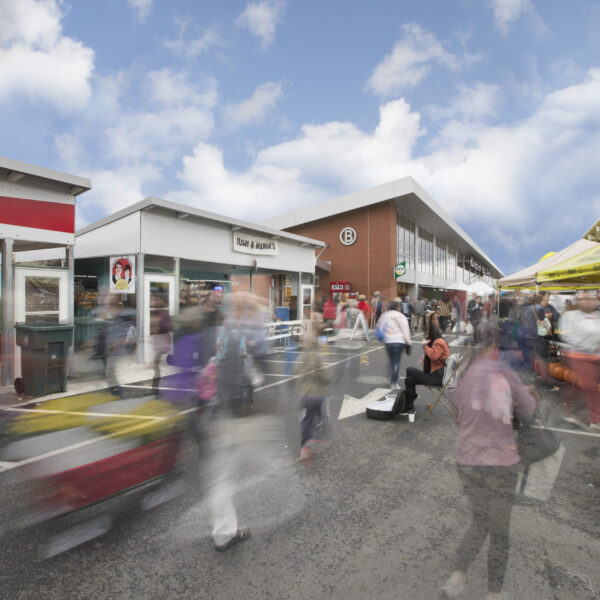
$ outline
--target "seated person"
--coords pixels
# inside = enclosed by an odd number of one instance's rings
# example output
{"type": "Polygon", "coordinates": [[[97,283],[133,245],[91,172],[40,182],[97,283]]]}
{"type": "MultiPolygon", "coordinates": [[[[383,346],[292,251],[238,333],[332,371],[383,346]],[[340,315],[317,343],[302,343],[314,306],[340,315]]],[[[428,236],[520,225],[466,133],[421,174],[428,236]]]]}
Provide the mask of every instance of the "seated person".
{"type": "Polygon", "coordinates": [[[427,337],[423,345],[424,355],[422,359],[424,366],[423,370],[412,367],[407,368],[406,373],[405,385],[406,393],[406,403],[403,412],[409,413],[414,412],[414,401],[417,397],[416,390],[416,385],[423,385],[442,386],[443,376],[446,361],[450,354],[449,348],[447,343],[443,337],[438,322],[437,317],[434,312],[434,316],[430,319],[428,328],[427,337]]]}

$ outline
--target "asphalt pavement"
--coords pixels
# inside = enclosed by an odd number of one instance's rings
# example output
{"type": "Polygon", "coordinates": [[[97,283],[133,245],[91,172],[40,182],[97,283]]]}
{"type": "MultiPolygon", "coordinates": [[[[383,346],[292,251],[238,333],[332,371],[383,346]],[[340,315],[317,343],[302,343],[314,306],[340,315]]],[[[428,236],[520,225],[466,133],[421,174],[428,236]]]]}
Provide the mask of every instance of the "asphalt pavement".
{"type": "MultiPolygon", "coordinates": [[[[6,464],[0,474],[3,522],[0,598],[123,599],[151,598],[230,599],[438,599],[438,590],[450,572],[459,540],[470,520],[455,469],[454,452],[458,427],[441,404],[424,420],[429,392],[422,390],[414,424],[402,416],[389,421],[367,420],[363,412],[338,420],[343,403],[357,401],[377,389],[386,390],[389,374],[386,353],[379,342],[329,344],[325,358],[334,374],[328,397],[331,433],[308,463],[299,461],[299,401],[297,385],[284,352],[269,356],[265,381],[254,394],[254,418],[263,425],[265,454],[247,453],[247,468],[240,477],[236,502],[240,524],[251,527],[251,538],[223,553],[215,552],[210,535],[211,526],[206,497],[207,450],[188,441],[178,476],[149,493],[120,497],[24,532],[13,531],[14,517],[19,514],[20,467],[6,464]],[[68,549],[72,541],[87,535],[90,540],[68,549]]],[[[510,555],[504,589],[507,597],[522,600],[586,600],[600,598],[599,434],[576,428],[560,419],[560,392],[544,396],[544,411],[565,449],[537,484],[533,480],[523,487],[512,513],[510,555]]],[[[485,547],[470,568],[465,598],[484,598],[487,592],[485,547]]],[[[125,389],[131,398],[149,393],[150,381],[139,381],[125,389]]],[[[402,357],[401,373],[419,361],[418,345],[410,357],[402,357]]],[[[459,339],[449,335],[452,352],[466,352],[459,339]]],[[[161,387],[173,387],[175,381],[164,377],[161,387]]],[[[13,416],[3,411],[3,420],[13,416]]]]}

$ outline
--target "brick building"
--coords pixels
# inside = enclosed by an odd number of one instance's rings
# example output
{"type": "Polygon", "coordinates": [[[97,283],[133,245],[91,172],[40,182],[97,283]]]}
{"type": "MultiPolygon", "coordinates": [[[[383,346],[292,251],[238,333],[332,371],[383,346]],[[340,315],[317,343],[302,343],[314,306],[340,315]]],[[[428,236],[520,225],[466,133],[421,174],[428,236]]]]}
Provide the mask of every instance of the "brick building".
{"type": "Polygon", "coordinates": [[[480,278],[493,286],[502,273],[471,238],[445,213],[411,176],[395,181],[327,201],[265,221],[270,226],[326,242],[327,246],[320,254],[316,295],[322,297],[330,294],[332,283],[337,288],[336,282],[348,282],[352,290],[370,296],[378,289],[387,299],[406,293],[414,300],[421,293],[431,298],[440,296],[443,290],[465,289],[466,285],[480,278]],[[400,263],[406,272],[395,280],[394,267],[400,263]]]}

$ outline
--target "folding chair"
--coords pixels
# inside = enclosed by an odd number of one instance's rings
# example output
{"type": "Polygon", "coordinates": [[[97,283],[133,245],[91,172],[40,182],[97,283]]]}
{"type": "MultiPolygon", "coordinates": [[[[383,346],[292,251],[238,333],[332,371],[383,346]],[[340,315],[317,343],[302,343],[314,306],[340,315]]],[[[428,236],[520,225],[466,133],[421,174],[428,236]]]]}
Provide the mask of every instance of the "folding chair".
{"type": "Polygon", "coordinates": [[[424,385],[434,397],[438,394],[433,403],[428,405],[428,410],[424,418],[427,419],[437,404],[441,403],[456,420],[458,423],[459,414],[459,410],[457,406],[447,394],[449,392],[456,387],[457,379],[457,372],[463,359],[460,354],[453,354],[447,359],[441,386],[424,385]]]}

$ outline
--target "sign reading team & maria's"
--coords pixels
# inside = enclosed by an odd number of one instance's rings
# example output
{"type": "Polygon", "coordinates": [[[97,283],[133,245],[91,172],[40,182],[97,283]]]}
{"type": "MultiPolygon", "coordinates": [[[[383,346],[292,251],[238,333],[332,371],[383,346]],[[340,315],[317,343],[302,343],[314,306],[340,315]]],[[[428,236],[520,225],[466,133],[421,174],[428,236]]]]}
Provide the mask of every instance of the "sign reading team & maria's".
{"type": "Polygon", "coordinates": [[[237,252],[256,255],[279,255],[279,250],[277,241],[272,239],[255,236],[235,231],[233,234],[233,250],[237,252]]]}

